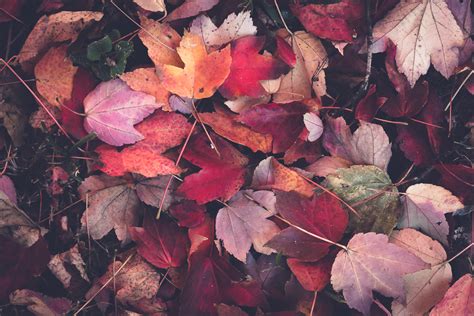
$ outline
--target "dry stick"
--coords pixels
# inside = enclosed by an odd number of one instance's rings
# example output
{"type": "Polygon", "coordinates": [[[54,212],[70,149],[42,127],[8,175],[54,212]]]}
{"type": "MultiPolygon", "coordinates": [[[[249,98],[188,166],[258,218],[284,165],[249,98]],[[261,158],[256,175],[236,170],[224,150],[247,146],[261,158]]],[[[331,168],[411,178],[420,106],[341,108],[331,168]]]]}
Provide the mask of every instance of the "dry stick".
{"type": "Polygon", "coordinates": [[[394,186],[398,187],[407,177],[411,172],[415,166],[415,165],[413,162],[408,169],[400,179],[397,183],[394,184],[394,186]]]}
{"type": "Polygon", "coordinates": [[[141,29],[154,40],[165,47],[166,48],[170,50],[174,51],[176,50],[167,45],[157,38],[147,30],[134,20],[125,12],[112,0],[109,1],[128,19],[134,24],[141,29]]]}
{"type": "Polygon", "coordinates": [[[291,36],[295,35],[294,34],[288,27],[284,19],[278,4],[277,1],[278,0],[274,0],[274,3],[277,11],[282,22],[284,26],[284,27],[291,36]]]}
{"type": "Polygon", "coordinates": [[[108,285],[115,277],[125,266],[132,259],[135,254],[135,253],[130,254],[127,258],[117,270],[113,273],[112,277],[108,279],[100,289],[95,293],[82,305],[80,309],[76,311],[73,315],[76,316],[91,302],[95,299],[95,298],[104,288],[108,286],[108,285]]]}
{"type": "Polygon", "coordinates": [[[455,92],[454,94],[447,105],[446,106],[444,110],[445,111],[447,111],[452,105],[452,103],[462,88],[466,83],[472,75],[474,72],[474,70],[471,70],[469,74],[466,77],[458,88],[455,92]]]}
{"type": "Polygon", "coordinates": [[[316,291],[315,290],[314,295],[311,308],[310,310],[310,314],[308,315],[313,316],[316,304],[317,297],[318,291],[316,291]]]}
{"type": "MultiPolygon", "coordinates": [[[[159,219],[163,208],[164,202],[170,186],[172,180],[174,176],[175,175],[171,175],[169,178],[168,182],[163,193],[162,199],[161,199],[158,212],[155,219],[159,219]]],[[[176,167],[179,163],[183,155],[185,149],[194,130],[197,123],[196,119],[191,128],[190,132],[189,132],[181,150],[175,164],[176,167]]]]}
{"type": "Polygon", "coordinates": [[[11,150],[12,146],[10,145],[8,149],[7,156],[5,160],[5,164],[1,172],[0,171],[0,176],[3,176],[5,173],[7,169],[9,161],[10,161],[11,157],[10,158],[11,150]]]}
{"type": "Polygon", "coordinates": [[[4,63],[5,65],[14,75],[25,87],[46,112],[61,131],[73,144],[74,142],[67,132],[64,129],[54,116],[42,101],[18,74],[3,58],[0,58],[0,61],[4,63]]]}
{"type": "Polygon", "coordinates": [[[48,221],[50,218],[62,213],[68,209],[76,205],[85,200],[86,199],[78,199],[80,200],[76,201],[60,210],[55,213],[49,215],[51,216],[48,217],[38,221],[38,225],[39,224],[43,222],[48,221]]]}
{"type": "Polygon", "coordinates": [[[449,263],[454,260],[466,251],[470,249],[474,244],[474,243],[472,243],[466,247],[453,257],[445,262],[445,264],[449,263]]]}
{"type": "Polygon", "coordinates": [[[301,174],[299,174],[301,177],[310,183],[326,192],[327,193],[334,197],[350,209],[356,216],[360,217],[360,216],[356,210],[349,204],[342,199],[333,192],[324,187],[316,182],[312,180],[301,174]]]}
{"type": "Polygon", "coordinates": [[[24,24],[24,22],[23,22],[12,14],[7,11],[3,8],[0,8],[0,12],[1,10],[2,12],[10,17],[19,23],[24,24]]]}
{"type": "MultiPolygon", "coordinates": [[[[353,112],[353,110],[348,108],[332,106],[324,106],[318,109],[321,110],[340,110],[349,112],[353,112]]],[[[407,126],[410,125],[406,122],[396,121],[378,118],[376,117],[375,117],[372,119],[379,121],[387,123],[395,124],[399,125],[403,125],[407,126]]],[[[422,121],[419,121],[419,123],[420,123],[428,125],[430,124],[422,121]]]]}
{"type": "Polygon", "coordinates": [[[202,121],[200,117],[196,107],[194,103],[194,99],[191,99],[192,103],[193,111],[193,115],[195,118],[201,125],[204,131],[212,146],[212,147],[216,152],[219,157],[220,157],[220,153],[216,145],[212,139],[205,125],[202,121]]]}

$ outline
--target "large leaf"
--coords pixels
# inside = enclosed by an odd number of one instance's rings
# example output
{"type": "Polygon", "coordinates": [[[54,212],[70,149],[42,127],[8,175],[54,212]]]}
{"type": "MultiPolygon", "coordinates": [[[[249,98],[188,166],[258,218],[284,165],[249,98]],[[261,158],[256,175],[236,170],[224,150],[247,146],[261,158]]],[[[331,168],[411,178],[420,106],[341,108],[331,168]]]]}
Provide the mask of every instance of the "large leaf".
{"type": "Polygon", "coordinates": [[[474,300],[472,300],[474,293],[473,276],[470,274],[464,274],[457,282],[452,285],[446,293],[442,300],[436,305],[430,313],[430,316],[459,315],[472,315],[474,312],[474,300]]]}
{"type": "Polygon", "coordinates": [[[314,261],[319,259],[328,253],[330,244],[308,234],[308,232],[323,238],[336,242],[341,238],[347,226],[348,218],[339,201],[332,195],[328,193],[324,193],[318,196],[314,196],[310,199],[305,198],[294,192],[277,192],[276,211],[290,223],[298,227],[290,226],[282,231],[268,242],[266,245],[280,252],[285,255],[306,261],[314,261]]]}
{"type": "Polygon", "coordinates": [[[456,211],[464,207],[457,197],[447,190],[442,187],[430,184],[419,183],[411,186],[407,189],[406,193],[402,198],[403,212],[398,225],[401,228],[409,227],[411,228],[420,229],[425,233],[446,245],[448,244],[447,236],[449,232],[449,227],[444,214],[456,211]]]}
{"type": "Polygon", "coordinates": [[[373,31],[374,42],[371,48],[373,52],[384,52],[389,39],[397,46],[396,61],[400,72],[405,74],[412,88],[420,76],[427,73],[431,62],[436,69],[445,77],[449,78],[458,64],[459,58],[459,49],[464,43],[464,35],[444,0],[409,0],[400,3],[383,19],[376,24],[373,31]]]}
{"type": "Polygon", "coordinates": [[[211,97],[218,88],[223,84],[230,72],[231,58],[230,45],[219,51],[208,53],[201,37],[193,33],[186,32],[181,40],[180,45],[176,50],[184,63],[184,68],[177,67],[172,64],[156,65],[157,69],[157,74],[162,81],[162,85],[171,92],[183,97],[199,99],[211,97]],[[208,71],[212,66],[212,72],[208,71]]]}
{"type": "Polygon", "coordinates": [[[225,249],[242,262],[245,262],[252,243],[256,251],[269,255],[274,250],[264,246],[273,236],[277,234],[280,230],[276,224],[267,218],[273,216],[272,212],[266,209],[252,198],[253,194],[266,196],[265,200],[274,199],[274,194],[270,191],[259,191],[245,190],[238,193],[229,201],[226,207],[220,209],[216,217],[216,236],[223,241],[225,249]]]}
{"type": "Polygon", "coordinates": [[[394,228],[398,220],[399,215],[398,206],[398,191],[386,173],[380,169],[374,166],[360,166],[356,165],[349,168],[338,169],[332,174],[328,175],[326,181],[328,188],[332,190],[346,202],[351,205],[358,204],[354,207],[360,215],[358,216],[351,213],[350,222],[350,228],[357,232],[365,232],[370,231],[388,233],[394,228]]]}
{"type": "Polygon", "coordinates": [[[402,276],[408,273],[416,272],[429,266],[419,258],[408,251],[398,246],[389,243],[387,235],[372,233],[354,235],[347,245],[348,250],[341,250],[338,254],[332,268],[331,277],[331,283],[336,291],[342,291],[345,299],[349,307],[357,309],[365,315],[369,315],[370,307],[372,303],[373,299],[372,291],[376,291],[388,297],[399,298],[403,299],[404,295],[403,282],[402,276]]]}
{"type": "Polygon", "coordinates": [[[161,106],[155,102],[155,99],[153,96],[141,92],[133,91],[121,79],[115,79],[100,84],[84,98],[84,108],[86,116],[84,122],[84,126],[87,131],[96,133],[99,139],[111,145],[118,146],[134,143],[144,138],[142,135],[132,127],[141,121],[155,110],[161,106]]]}

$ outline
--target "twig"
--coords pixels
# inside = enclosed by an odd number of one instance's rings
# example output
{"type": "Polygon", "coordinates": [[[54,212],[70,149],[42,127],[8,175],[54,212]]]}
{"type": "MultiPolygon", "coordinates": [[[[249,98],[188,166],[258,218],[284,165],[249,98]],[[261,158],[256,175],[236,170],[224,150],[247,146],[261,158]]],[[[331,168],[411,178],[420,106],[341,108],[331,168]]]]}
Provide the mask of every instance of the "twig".
{"type": "Polygon", "coordinates": [[[281,11],[278,4],[277,0],[274,0],[274,2],[276,9],[283,24],[285,29],[286,29],[289,34],[293,36],[294,34],[288,27],[284,19],[281,11]]]}

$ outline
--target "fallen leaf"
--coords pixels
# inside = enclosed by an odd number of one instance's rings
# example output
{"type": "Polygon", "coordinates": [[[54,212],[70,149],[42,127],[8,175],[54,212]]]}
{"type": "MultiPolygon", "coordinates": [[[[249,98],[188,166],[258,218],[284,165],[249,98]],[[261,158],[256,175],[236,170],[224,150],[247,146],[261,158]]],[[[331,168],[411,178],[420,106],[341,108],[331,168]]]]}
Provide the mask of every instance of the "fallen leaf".
{"type": "Polygon", "coordinates": [[[241,112],[237,120],[252,128],[254,131],[265,134],[271,134],[273,138],[273,153],[285,152],[295,141],[304,127],[304,122],[303,115],[306,113],[307,109],[303,104],[295,102],[296,103],[282,104],[271,103],[262,105],[258,105],[241,112]]]}
{"type": "Polygon", "coordinates": [[[326,177],[330,174],[335,173],[338,169],[343,168],[347,168],[351,166],[350,162],[341,158],[328,156],[324,156],[319,159],[305,168],[305,170],[312,173],[316,176],[321,177],[326,177]]]}
{"type": "Polygon", "coordinates": [[[307,197],[312,197],[314,187],[305,180],[295,171],[286,167],[278,162],[275,158],[269,157],[260,162],[256,168],[253,175],[251,187],[257,190],[279,190],[287,192],[295,191],[307,197]]]}
{"type": "Polygon", "coordinates": [[[202,122],[212,127],[215,132],[226,139],[250,148],[253,152],[261,151],[265,153],[272,151],[272,135],[261,133],[254,131],[245,125],[237,121],[238,116],[220,107],[216,107],[216,112],[210,113],[200,113],[200,118],[202,122]]]}
{"type": "Polygon", "coordinates": [[[63,106],[65,102],[72,98],[74,77],[79,67],[74,67],[72,62],[67,55],[67,45],[63,45],[61,46],[52,48],[39,60],[34,69],[34,74],[36,78],[36,88],[43,98],[50,104],[59,107],[63,106]]]}
{"type": "MultiPolygon", "coordinates": [[[[138,224],[140,206],[140,200],[150,205],[157,207],[159,206],[167,180],[163,178],[157,178],[145,179],[137,177],[133,178],[117,178],[104,175],[92,176],[85,179],[81,184],[78,189],[82,199],[87,199],[87,208],[81,219],[83,227],[93,239],[100,239],[114,229],[119,240],[126,241],[129,239],[128,227],[135,226],[138,224]]],[[[172,200],[169,193],[163,207],[167,208],[172,200]]]]}
{"type": "Polygon", "coordinates": [[[130,227],[129,230],[132,240],[137,244],[138,253],[146,260],[150,263],[159,268],[167,269],[173,267],[179,267],[184,263],[187,255],[187,249],[188,243],[187,236],[184,230],[180,228],[172,221],[163,215],[158,221],[150,214],[146,212],[143,227],[130,227]]]}
{"type": "Polygon", "coordinates": [[[429,315],[432,316],[457,315],[470,315],[474,313],[474,302],[471,298],[473,297],[474,293],[474,288],[471,274],[465,274],[450,287],[443,298],[432,310],[429,315]]]}
{"type": "Polygon", "coordinates": [[[47,16],[42,16],[29,34],[21,50],[18,55],[18,60],[23,70],[29,72],[40,58],[43,52],[51,47],[52,44],[68,41],[74,41],[82,30],[96,21],[99,21],[103,16],[103,12],[81,11],[63,11],[47,16]]]}
{"type": "Polygon", "coordinates": [[[391,147],[389,139],[382,126],[362,121],[360,122],[361,126],[352,135],[343,117],[335,119],[328,118],[326,122],[325,129],[323,135],[323,145],[331,155],[350,161],[354,164],[359,164],[374,165],[386,171],[392,154],[391,147]]]}
{"type": "Polygon", "coordinates": [[[420,229],[429,236],[434,238],[446,245],[448,244],[447,236],[449,232],[449,227],[444,215],[455,211],[464,207],[460,200],[449,191],[442,187],[430,184],[419,183],[411,186],[406,190],[406,194],[401,197],[403,208],[403,212],[398,225],[401,229],[407,227],[420,229]]]}
{"type": "Polygon", "coordinates": [[[401,151],[402,151],[406,158],[413,162],[417,166],[425,166],[432,165],[434,157],[434,154],[431,148],[427,137],[425,128],[421,126],[411,125],[406,126],[397,126],[397,130],[398,134],[396,140],[399,145],[401,151]]]}
{"type": "Polygon", "coordinates": [[[364,14],[364,3],[359,0],[343,0],[339,2],[327,4],[310,4],[303,6],[298,4],[291,7],[292,11],[308,31],[319,37],[335,41],[341,41],[352,42],[358,35],[356,30],[357,22],[363,18],[364,14]]]}
{"type": "Polygon", "coordinates": [[[231,13],[218,28],[208,16],[202,15],[193,20],[190,28],[190,32],[201,36],[203,39],[206,46],[211,49],[216,49],[227,43],[245,36],[255,35],[257,33],[257,29],[253,22],[249,11],[243,11],[237,14],[231,13]]]}
{"type": "Polygon", "coordinates": [[[445,187],[451,191],[457,196],[461,198],[465,204],[470,204],[474,203],[474,195],[472,194],[472,190],[474,182],[474,169],[473,167],[460,164],[439,164],[435,166],[436,170],[441,174],[440,184],[445,187]]]}
{"type": "Polygon", "coordinates": [[[48,267],[52,274],[60,281],[63,286],[67,289],[71,286],[72,274],[68,270],[72,265],[79,274],[82,279],[90,283],[86,270],[86,265],[82,258],[77,244],[71,248],[64,252],[54,255],[48,263],[48,267]]]}
{"type": "Polygon", "coordinates": [[[14,305],[19,305],[26,306],[28,310],[32,313],[37,316],[59,316],[67,314],[72,308],[72,302],[65,298],[55,298],[49,297],[37,292],[31,290],[25,289],[21,289],[23,290],[18,290],[10,294],[10,303],[14,305]]]}
{"type": "Polygon", "coordinates": [[[162,12],[166,11],[166,6],[164,2],[164,0],[132,0],[143,9],[148,11],[155,12],[162,12]]]}
{"type": "Polygon", "coordinates": [[[440,301],[446,291],[448,290],[452,277],[451,267],[449,263],[443,263],[447,258],[446,253],[440,243],[432,239],[413,229],[402,229],[404,230],[394,232],[390,237],[390,241],[414,254],[427,263],[432,267],[412,273],[403,276],[404,286],[406,293],[406,301],[400,301],[394,300],[392,303],[392,312],[397,315],[422,315],[429,311],[436,303],[440,301]]]}
{"type": "Polygon", "coordinates": [[[179,145],[188,135],[191,129],[191,125],[187,121],[185,117],[176,113],[164,112],[159,110],[136,126],[136,129],[145,139],[118,152],[116,148],[108,145],[101,145],[95,150],[99,155],[103,166],[99,169],[111,176],[121,176],[129,172],[140,174],[147,177],[154,177],[158,175],[171,174],[179,174],[181,170],[174,161],[161,154],[171,148],[179,145]]]}
{"type": "Polygon", "coordinates": [[[187,199],[195,200],[199,204],[203,204],[211,201],[217,199],[229,200],[240,188],[244,183],[245,167],[248,163],[248,159],[227,142],[214,134],[210,135],[220,153],[220,157],[211,147],[205,135],[201,134],[191,139],[184,153],[183,157],[198,167],[202,168],[198,173],[192,174],[185,177],[183,183],[179,186],[178,191],[184,194],[187,199]]]}
{"type": "Polygon", "coordinates": [[[144,138],[142,134],[135,130],[133,126],[141,121],[155,110],[161,106],[155,102],[155,99],[153,96],[141,92],[133,91],[120,79],[113,80],[101,83],[83,99],[85,113],[84,126],[87,131],[96,133],[99,139],[113,146],[119,146],[134,143],[144,138]]]}
{"type": "Polygon", "coordinates": [[[305,113],[303,117],[304,124],[306,128],[309,132],[309,134],[307,138],[308,141],[313,142],[319,139],[323,133],[323,124],[320,118],[317,114],[313,112],[308,112],[310,113],[305,113]]]}
{"type": "Polygon", "coordinates": [[[0,249],[0,260],[1,264],[0,277],[0,301],[4,301],[7,300],[10,293],[15,290],[27,286],[30,281],[35,277],[41,275],[46,268],[50,256],[47,243],[43,238],[39,238],[35,243],[28,247],[24,247],[7,237],[0,235],[0,242],[2,246],[0,249]]]}
{"type": "Polygon", "coordinates": [[[323,290],[325,286],[329,283],[331,270],[335,257],[334,255],[328,255],[323,258],[315,262],[306,262],[298,260],[299,259],[289,258],[287,259],[287,263],[290,269],[304,289],[308,291],[319,291],[323,290]]]}
{"type": "Polygon", "coordinates": [[[202,39],[200,36],[186,31],[181,41],[177,51],[184,63],[184,69],[171,64],[157,65],[157,73],[164,87],[171,92],[180,96],[185,97],[199,99],[211,97],[214,93],[224,82],[229,74],[232,60],[230,46],[227,46],[219,51],[212,52],[208,54],[202,39]],[[209,73],[209,67],[212,67],[213,71],[209,73]]]}
{"type": "Polygon", "coordinates": [[[220,1],[218,0],[185,0],[179,7],[174,10],[167,16],[166,21],[172,21],[186,18],[195,16],[212,8],[220,1]]]}
{"type": "MultiPolygon", "coordinates": [[[[3,192],[8,199],[11,203],[12,204],[16,206],[17,204],[17,195],[15,187],[13,182],[10,177],[6,175],[2,175],[1,177],[0,175],[0,191],[3,192]]],[[[4,199],[3,195],[0,199],[4,199]]]]}
{"type": "MultiPolygon", "coordinates": [[[[225,249],[240,261],[245,262],[251,246],[253,245],[256,251],[268,255],[275,251],[274,250],[264,246],[271,238],[277,234],[280,230],[276,224],[267,218],[274,215],[247,195],[253,193],[251,190],[239,191],[228,203],[226,207],[220,209],[216,217],[216,237],[223,241],[225,249]]],[[[274,196],[271,191],[258,191],[270,195],[274,196]]]]}
{"type": "Polygon", "coordinates": [[[459,58],[459,49],[464,43],[464,35],[444,0],[411,0],[401,2],[374,26],[373,35],[374,40],[370,49],[375,53],[385,51],[389,39],[397,46],[396,61],[400,72],[406,75],[412,88],[420,76],[426,74],[431,63],[445,78],[449,78],[458,64],[459,58]]]}
{"type": "Polygon", "coordinates": [[[170,93],[163,87],[161,82],[156,74],[155,69],[151,68],[138,68],[133,71],[124,73],[119,76],[130,88],[136,91],[143,92],[150,95],[154,96],[157,103],[161,105],[164,111],[173,111],[170,107],[169,102],[170,93]]]}
{"type": "Polygon", "coordinates": [[[199,226],[204,222],[206,209],[204,205],[198,205],[195,201],[185,200],[180,203],[172,205],[169,210],[170,215],[177,219],[179,227],[184,227],[191,228],[199,226]]]}
{"type": "Polygon", "coordinates": [[[380,169],[374,166],[364,166],[354,165],[349,168],[341,169],[337,169],[333,174],[329,174],[326,179],[327,187],[335,193],[350,205],[358,205],[354,207],[360,216],[350,215],[350,230],[357,232],[371,231],[375,232],[388,233],[394,228],[399,218],[398,201],[398,190],[392,183],[388,175],[380,169]]]}
{"type": "Polygon", "coordinates": [[[328,66],[326,50],[319,40],[319,39],[312,35],[303,31],[298,31],[292,35],[288,34],[284,37],[293,50],[296,57],[296,63],[289,73],[283,76],[279,89],[273,96],[273,101],[277,103],[286,103],[311,98],[313,90],[318,98],[326,94],[326,85],[324,68],[328,66]]]}
{"type": "Polygon", "coordinates": [[[276,250],[286,256],[292,257],[304,261],[315,261],[320,259],[326,255],[329,251],[330,244],[308,234],[307,232],[330,240],[336,242],[341,238],[348,224],[348,217],[341,204],[336,198],[328,193],[324,193],[320,195],[308,199],[294,192],[276,192],[276,211],[290,223],[298,227],[291,226],[282,230],[265,245],[276,250]],[[306,232],[299,229],[307,230],[306,232]]]}
{"type": "Polygon", "coordinates": [[[269,55],[260,55],[259,52],[263,48],[265,41],[263,37],[251,36],[247,36],[236,40],[232,43],[231,57],[232,61],[230,69],[230,73],[225,81],[218,91],[228,99],[234,99],[243,96],[248,96],[254,98],[260,97],[265,91],[260,82],[262,80],[277,79],[283,73],[288,70],[288,66],[281,61],[269,55]]]}
{"type": "Polygon", "coordinates": [[[168,24],[149,19],[142,15],[140,15],[140,20],[142,28],[139,32],[138,35],[140,39],[147,48],[149,57],[154,62],[155,66],[164,64],[168,64],[177,66],[181,66],[182,62],[176,50],[181,40],[181,36],[171,27],[168,24]]]}
{"type": "Polygon", "coordinates": [[[356,309],[365,315],[369,314],[371,304],[373,300],[372,291],[376,291],[387,297],[400,298],[404,297],[403,281],[402,276],[426,268],[427,264],[413,254],[406,250],[388,242],[387,235],[372,233],[360,233],[353,236],[347,246],[348,250],[341,250],[337,255],[331,271],[331,283],[335,291],[342,291],[345,299],[349,307],[356,309]]]}

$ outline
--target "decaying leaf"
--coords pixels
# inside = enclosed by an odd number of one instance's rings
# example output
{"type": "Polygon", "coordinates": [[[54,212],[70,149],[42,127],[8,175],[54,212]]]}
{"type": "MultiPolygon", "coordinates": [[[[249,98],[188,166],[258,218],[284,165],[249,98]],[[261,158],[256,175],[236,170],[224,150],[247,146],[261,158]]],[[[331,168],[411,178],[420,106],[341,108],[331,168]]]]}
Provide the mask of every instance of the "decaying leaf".
{"type": "Polygon", "coordinates": [[[460,200],[449,191],[439,186],[421,183],[410,186],[407,190],[406,193],[402,198],[403,212],[398,225],[401,228],[411,228],[420,229],[425,233],[434,238],[447,246],[447,236],[449,232],[449,227],[445,218],[445,214],[453,212],[464,207],[460,200]]]}
{"type": "Polygon", "coordinates": [[[142,135],[132,127],[141,121],[155,110],[161,106],[156,103],[154,96],[150,95],[130,89],[126,83],[119,79],[115,79],[100,84],[84,98],[84,109],[85,113],[84,126],[87,131],[96,133],[98,138],[111,145],[118,146],[134,143],[144,138],[142,135]]]}
{"type": "Polygon", "coordinates": [[[347,246],[348,250],[341,250],[337,255],[331,271],[331,283],[336,291],[342,291],[345,299],[349,307],[354,308],[361,312],[365,315],[369,315],[370,307],[373,300],[372,291],[376,291],[388,297],[399,298],[404,299],[403,281],[402,276],[426,268],[428,265],[419,258],[408,251],[398,246],[389,243],[387,235],[372,233],[368,233],[362,234],[360,233],[353,236],[347,246]]]}
{"type": "Polygon", "coordinates": [[[41,56],[44,51],[50,48],[51,44],[69,41],[74,41],[82,30],[96,21],[100,20],[103,16],[103,12],[81,11],[62,11],[48,16],[42,16],[38,21],[26,40],[18,56],[18,60],[20,64],[25,71],[30,71],[41,56]]]}
{"type": "Polygon", "coordinates": [[[224,82],[229,74],[231,62],[230,45],[219,51],[208,53],[201,37],[193,33],[186,32],[181,40],[180,45],[176,50],[184,63],[184,69],[171,64],[156,65],[158,75],[164,87],[171,92],[182,97],[200,99],[210,97],[224,82]],[[209,71],[209,67],[212,67],[212,72],[209,71]]]}
{"type": "Polygon", "coordinates": [[[208,16],[202,15],[194,19],[190,27],[190,32],[200,35],[203,39],[205,44],[208,48],[215,49],[234,40],[242,37],[256,34],[257,30],[256,26],[254,25],[249,11],[243,11],[238,14],[231,13],[218,28],[208,16]]]}
{"type": "Polygon", "coordinates": [[[26,289],[21,290],[14,291],[10,296],[10,303],[14,305],[21,305],[26,306],[28,310],[32,313],[37,316],[59,316],[67,314],[72,308],[72,302],[65,298],[55,298],[49,297],[37,292],[26,289]]]}
{"type": "Polygon", "coordinates": [[[267,210],[252,199],[252,193],[268,195],[268,199],[274,199],[272,191],[262,191],[252,192],[251,190],[239,191],[228,203],[226,207],[220,209],[216,217],[216,237],[223,241],[225,249],[239,260],[245,262],[252,243],[256,251],[266,254],[271,254],[275,250],[264,246],[273,236],[277,234],[280,230],[276,224],[267,218],[273,215],[271,211],[267,210]]]}
{"type": "Polygon", "coordinates": [[[79,273],[82,279],[89,282],[89,278],[85,269],[86,264],[85,264],[79,251],[77,243],[75,246],[64,252],[53,256],[48,264],[48,267],[50,270],[62,284],[66,289],[70,287],[72,277],[71,273],[67,270],[66,265],[70,265],[74,266],[79,273]]]}
{"type": "Polygon", "coordinates": [[[426,74],[431,63],[444,77],[449,78],[458,64],[460,47],[464,44],[464,34],[444,0],[409,0],[400,3],[383,19],[376,24],[373,31],[374,42],[370,49],[374,52],[384,52],[389,39],[397,46],[396,61],[400,72],[405,74],[412,88],[420,76],[426,74]]]}
{"type": "Polygon", "coordinates": [[[337,169],[334,173],[327,176],[326,181],[328,188],[332,190],[347,203],[351,205],[356,205],[355,208],[360,216],[350,215],[350,227],[357,232],[365,232],[369,231],[385,233],[391,232],[398,220],[399,215],[398,204],[398,191],[386,173],[380,169],[374,166],[362,166],[356,165],[349,168],[337,169]]]}

